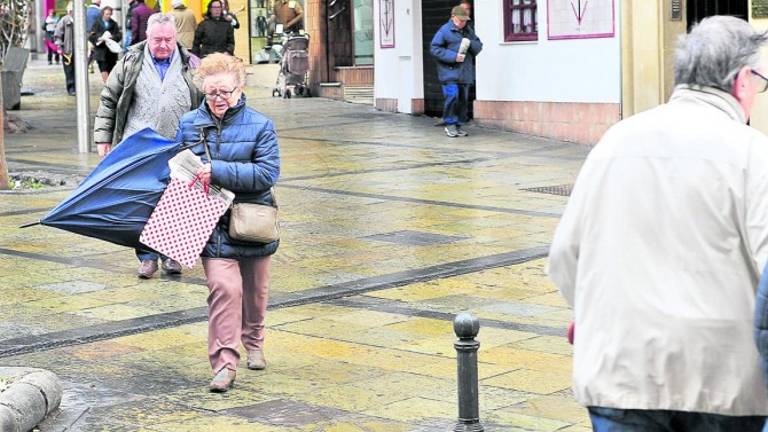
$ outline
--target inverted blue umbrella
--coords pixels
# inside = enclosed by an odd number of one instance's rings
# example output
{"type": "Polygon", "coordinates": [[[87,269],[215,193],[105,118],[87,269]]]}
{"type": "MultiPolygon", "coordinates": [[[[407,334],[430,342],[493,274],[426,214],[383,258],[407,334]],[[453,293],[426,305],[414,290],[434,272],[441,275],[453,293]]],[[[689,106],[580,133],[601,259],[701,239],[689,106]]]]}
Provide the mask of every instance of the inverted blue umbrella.
{"type": "Polygon", "coordinates": [[[168,161],[180,151],[180,145],[160,135],[148,127],[123,140],[82,182],[71,195],[47,214],[39,223],[86,236],[133,248],[148,249],[139,243],[139,236],[168,183],[170,175],[168,161]]]}

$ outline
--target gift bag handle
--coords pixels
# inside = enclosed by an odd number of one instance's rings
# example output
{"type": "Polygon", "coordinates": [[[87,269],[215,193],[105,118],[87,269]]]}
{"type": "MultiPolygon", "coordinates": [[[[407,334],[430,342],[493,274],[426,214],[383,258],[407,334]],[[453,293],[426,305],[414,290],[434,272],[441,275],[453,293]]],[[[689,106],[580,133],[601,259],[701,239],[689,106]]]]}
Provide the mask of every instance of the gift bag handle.
{"type": "Polygon", "coordinates": [[[189,189],[193,188],[196,182],[200,181],[201,184],[206,195],[210,194],[209,193],[209,184],[202,181],[201,174],[197,174],[188,185],[189,189]]]}

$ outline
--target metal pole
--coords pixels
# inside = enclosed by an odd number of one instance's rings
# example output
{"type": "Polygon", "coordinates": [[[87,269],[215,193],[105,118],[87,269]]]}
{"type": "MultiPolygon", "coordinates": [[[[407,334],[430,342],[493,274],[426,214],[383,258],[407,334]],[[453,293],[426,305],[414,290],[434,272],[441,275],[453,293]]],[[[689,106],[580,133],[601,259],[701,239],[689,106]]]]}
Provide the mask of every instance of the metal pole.
{"type": "Polygon", "coordinates": [[[79,153],[85,153],[89,152],[90,146],[90,130],[89,117],[90,113],[89,104],[89,89],[87,63],[86,16],[85,0],[73,0],[74,8],[74,50],[75,72],[75,80],[77,111],[77,129],[78,149],[79,153]]]}
{"type": "Polygon", "coordinates": [[[457,370],[459,417],[453,432],[483,432],[484,430],[479,418],[479,396],[478,377],[477,354],[480,344],[475,338],[479,331],[479,320],[468,313],[461,313],[454,319],[454,330],[458,339],[454,345],[457,352],[457,370]]]}
{"type": "Polygon", "coordinates": [[[37,0],[32,3],[34,6],[34,13],[30,14],[30,36],[31,42],[30,44],[33,52],[31,58],[36,59],[39,54],[45,55],[46,51],[45,42],[44,43],[45,33],[42,24],[45,19],[46,12],[43,0],[37,0]]]}

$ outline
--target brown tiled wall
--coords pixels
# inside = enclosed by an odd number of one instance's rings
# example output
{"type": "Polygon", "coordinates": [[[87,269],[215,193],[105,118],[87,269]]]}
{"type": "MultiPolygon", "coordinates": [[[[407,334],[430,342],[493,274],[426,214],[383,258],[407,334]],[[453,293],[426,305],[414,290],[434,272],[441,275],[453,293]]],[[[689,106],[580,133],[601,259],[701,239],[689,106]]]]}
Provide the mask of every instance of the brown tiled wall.
{"type": "Polygon", "coordinates": [[[325,60],[327,53],[324,42],[325,30],[325,4],[324,0],[305,0],[305,29],[310,36],[309,55],[310,65],[309,80],[312,91],[316,94],[320,93],[319,83],[328,81],[326,62],[325,60]]]}
{"type": "Polygon", "coordinates": [[[327,87],[323,87],[319,87],[319,92],[318,96],[323,97],[339,100],[343,100],[343,89],[341,86],[327,87]]]}
{"type": "Polygon", "coordinates": [[[398,100],[393,98],[376,98],[375,101],[375,108],[379,110],[391,112],[398,112],[398,100]]]}
{"type": "Polygon", "coordinates": [[[585,144],[596,144],[605,131],[612,125],[620,120],[620,104],[596,103],[521,102],[517,101],[482,101],[476,100],[474,104],[474,117],[479,123],[498,127],[528,134],[585,144]]]}
{"type": "Polygon", "coordinates": [[[425,104],[424,99],[412,99],[411,102],[411,110],[412,114],[423,114],[425,110],[425,104]]]}

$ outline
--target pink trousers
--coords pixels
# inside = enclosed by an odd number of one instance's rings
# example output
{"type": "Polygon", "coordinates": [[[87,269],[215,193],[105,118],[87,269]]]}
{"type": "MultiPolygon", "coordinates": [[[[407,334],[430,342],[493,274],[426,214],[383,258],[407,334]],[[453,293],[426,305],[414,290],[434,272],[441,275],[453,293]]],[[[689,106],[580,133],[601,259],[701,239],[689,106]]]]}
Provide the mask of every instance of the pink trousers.
{"type": "Polygon", "coordinates": [[[271,257],[263,257],[234,259],[212,258],[203,258],[203,264],[209,290],[207,302],[209,307],[209,325],[208,348],[209,358],[214,374],[225,367],[235,371],[239,363],[239,342],[249,351],[263,348],[265,325],[265,316],[267,307],[271,257]]]}

